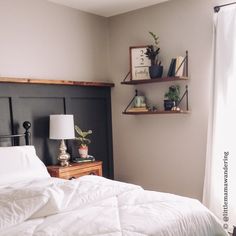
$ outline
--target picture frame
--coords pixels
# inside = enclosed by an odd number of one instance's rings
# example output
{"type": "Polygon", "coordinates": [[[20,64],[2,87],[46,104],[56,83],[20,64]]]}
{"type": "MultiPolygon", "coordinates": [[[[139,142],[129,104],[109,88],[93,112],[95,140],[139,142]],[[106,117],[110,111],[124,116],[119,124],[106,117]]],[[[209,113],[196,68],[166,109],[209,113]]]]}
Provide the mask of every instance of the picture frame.
{"type": "Polygon", "coordinates": [[[144,46],[132,46],[129,48],[130,58],[130,66],[131,80],[143,80],[150,79],[149,71],[149,67],[151,64],[150,60],[148,58],[145,54],[146,50],[148,46],[146,45],[144,46]]]}

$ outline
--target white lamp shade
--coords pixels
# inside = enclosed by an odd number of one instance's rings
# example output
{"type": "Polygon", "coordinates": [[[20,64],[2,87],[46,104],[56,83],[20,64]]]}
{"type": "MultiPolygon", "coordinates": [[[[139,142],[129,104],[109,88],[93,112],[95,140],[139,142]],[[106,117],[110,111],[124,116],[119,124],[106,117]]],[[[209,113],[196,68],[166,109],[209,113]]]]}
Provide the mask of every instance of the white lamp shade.
{"type": "Polygon", "coordinates": [[[73,115],[70,115],[58,114],[56,115],[50,115],[50,139],[73,139],[75,138],[74,129],[74,120],[73,115]]]}

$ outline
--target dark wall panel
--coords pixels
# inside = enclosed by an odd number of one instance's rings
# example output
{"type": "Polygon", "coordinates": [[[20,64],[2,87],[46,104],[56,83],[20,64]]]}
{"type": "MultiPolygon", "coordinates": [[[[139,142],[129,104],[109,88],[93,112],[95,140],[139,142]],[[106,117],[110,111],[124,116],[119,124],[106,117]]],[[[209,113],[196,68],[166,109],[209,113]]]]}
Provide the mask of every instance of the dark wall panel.
{"type": "MultiPolygon", "coordinates": [[[[82,98],[84,99],[76,98],[71,98],[71,104],[70,111],[74,116],[75,122],[84,132],[90,129],[94,132],[89,138],[91,139],[91,143],[89,146],[89,154],[94,156],[98,160],[103,160],[103,171],[106,176],[108,174],[109,166],[109,154],[107,142],[108,138],[107,116],[105,115],[102,116],[98,114],[107,114],[107,104],[106,99],[82,98]]],[[[73,156],[78,156],[77,148],[73,148],[73,156]]],[[[78,145],[72,145],[75,147],[78,145]]]]}
{"type": "MultiPolygon", "coordinates": [[[[3,97],[1,98],[0,99],[0,133],[5,134],[11,134],[11,119],[10,102],[10,98],[7,98],[3,97]]],[[[7,139],[3,139],[1,140],[0,141],[0,146],[8,146],[11,144],[11,140],[7,139]]]]}
{"type": "MultiPolygon", "coordinates": [[[[32,123],[31,134],[32,132],[32,143],[35,147],[38,155],[46,165],[56,164],[58,151],[59,141],[55,140],[49,140],[49,114],[74,114],[75,122],[84,130],[92,129],[93,133],[91,136],[92,143],[89,147],[89,154],[93,155],[98,160],[102,160],[104,176],[113,178],[112,136],[111,113],[110,88],[106,87],[86,87],[62,85],[17,84],[3,83],[0,87],[0,109],[1,113],[0,122],[0,134],[15,134],[24,132],[22,127],[22,123],[27,120],[32,123]]],[[[68,150],[74,157],[78,156],[76,141],[68,141],[68,150]]]]}
{"type": "Polygon", "coordinates": [[[48,165],[57,163],[56,157],[57,155],[59,142],[55,140],[49,140],[49,114],[64,114],[64,98],[36,98],[28,97],[30,98],[23,97],[25,98],[20,98],[15,102],[14,107],[14,127],[16,127],[17,131],[16,133],[20,133],[25,132],[21,125],[25,120],[30,121],[33,125],[31,129],[32,138],[31,139],[32,143],[37,147],[37,153],[43,162],[48,165]]]}

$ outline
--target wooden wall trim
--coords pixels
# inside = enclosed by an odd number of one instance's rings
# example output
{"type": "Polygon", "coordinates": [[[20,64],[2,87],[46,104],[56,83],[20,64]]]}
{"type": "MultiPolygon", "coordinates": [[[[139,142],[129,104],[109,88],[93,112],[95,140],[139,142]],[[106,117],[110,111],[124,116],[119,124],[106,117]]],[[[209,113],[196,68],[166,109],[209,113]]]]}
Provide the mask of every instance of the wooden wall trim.
{"type": "Polygon", "coordinates": [[[81,81],[57,80],[50,80],[38,79],[20,78],[2,77],[0,77],[0,83],[14,83],[33,84],[43,84],[62,85],[72,85],[76,86],[93,87],[114,87],[114,83],[104,82],[81,81]]]}

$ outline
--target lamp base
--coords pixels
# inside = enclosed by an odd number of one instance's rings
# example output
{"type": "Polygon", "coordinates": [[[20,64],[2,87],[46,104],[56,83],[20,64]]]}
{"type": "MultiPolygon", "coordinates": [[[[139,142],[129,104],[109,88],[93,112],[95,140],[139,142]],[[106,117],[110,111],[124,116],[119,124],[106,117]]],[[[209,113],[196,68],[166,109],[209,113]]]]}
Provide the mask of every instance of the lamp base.
{"type": "Polygon", "coordinates": [[[65,144],[65,141],[63,140],[62,139],[60,145],[59,149],[60,151],[57,159],[59,160],[61,166],[65,167],[69,166],[69,161],[67,161],[71,158],[70,157],[69,153],[66,152],[67,148],[65,144]]]}

